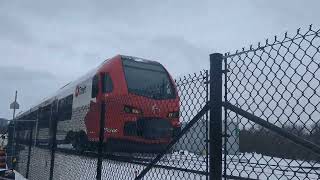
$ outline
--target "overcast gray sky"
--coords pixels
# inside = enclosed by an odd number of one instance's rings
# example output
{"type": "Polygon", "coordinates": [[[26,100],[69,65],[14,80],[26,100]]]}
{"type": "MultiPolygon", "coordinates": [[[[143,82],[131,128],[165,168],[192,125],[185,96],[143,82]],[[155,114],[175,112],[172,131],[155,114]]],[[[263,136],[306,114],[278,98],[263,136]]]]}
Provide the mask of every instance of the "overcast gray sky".
{"type": "Polygon", "coordinates": [[[311,23],[319,28],[320,6],[320,1],[276,0],[238,0],[208,1],[168,0],[154,1],[150,0],[104,1],[64,0],[46,1],[42,0],[36,1],[0,0],[0,117],[11,118],[12,113],[9,109],[9,104],[13,101],[14,91],[18,90],[18,101],[24,110],[53,92],[63,85],[83,74],[100,63],[107,58],[119,54],[131,55],[159,61],[176,77],[208,68],[208,54],[215,52],[223,53],[253,44],[277,34],[282,34],[286,31],[295,32],[297,27],[306,27],[311,23]]]}

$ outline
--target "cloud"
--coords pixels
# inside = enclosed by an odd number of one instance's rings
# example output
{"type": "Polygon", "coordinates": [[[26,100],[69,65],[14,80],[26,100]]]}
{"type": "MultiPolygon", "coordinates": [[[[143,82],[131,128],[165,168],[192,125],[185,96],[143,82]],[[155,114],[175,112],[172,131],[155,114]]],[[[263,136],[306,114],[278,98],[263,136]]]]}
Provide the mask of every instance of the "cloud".
{"type": "Polygon", "coordinates": [[[5,117],[10,118],[11,114],[9,110],[9,104],[14,101],[14,94],[17,89],[18,93],[18,101],[20,104],[20,111],[26,110],[32,105],[39,101],[49,94],[55,91],[58,87],[62,85],[60,80],[59,80],[54,76],[48,72],[29,70],[19,67],[0,67],[0,81],[1,87],[0,91],[1,95],[0,112],[0,117],[5,117]]]}
{"type": "Polygon", "coordinates": [[[27,26],[19,19],[11,16],[7,14],[1,14],[0,12],[0,20],[1,24],[0,33],[0,37],[2,40],[3,41],[9,41],[13,42],[26,44],[27,42],[29,43],[33,41],[32,33],[28,31],[27,26]]]}
{"type": "Polygon", "coordinates": [[[18,89],[21,95],[20,103],[24,106],[43,96],[48,95],[61,85],[82,75],[99,64],[104,60],[117,54],[123,54],[137,56],[161,62],[174,76],[178,76],[199,71],[203,69],[208,69],[210,53],[219,52],[223,53],[244,47],[285,31],[295,31],[296,27],[318,22],[319,13],[318,8],[319,4],[317,0],[305,2],[294,0],[278,1],[274,0],[256,1],[247,0],[239,1],[199,1],[183,0],[171,1],[167,0],[161,1],[138,0],[126,1],[100,1],[78,0],[35,1],[1,0],[0,5],[0,56],[1,72],[0,81],[6,83],[6,86],[0,88],[1,98],[6,100],[0,102],[0,116],[8,117],[7,105],[12,99],[14,91],[18,89]]]}
{"type": "MultiPolygon", "coordinates": [[[[176,76],[187,74],[191,72],[196,72],[207,67],[209,63],[208,58],[209,50],[198,47],[194,44],[188,41],[182,37],[172,36],[160,36],[151,40],[149,46],[154,47],[152,51],[145,51],[152,55],[150,58],[154,57],[157,60],[161,61],[169,70],[172,73],[176,76]],[[184,67],[177,71],[176,70],[177,67],[184,67]]],[[[145,50],[148,48],[146,46],[145,50]]]]}
{"type": "Polygon", "coordinates": [[[39,71],[34,71],[25,69],[21,67],[0,67],[0,81],[16,82],[17,81],[31,81],[36,80],[34,81],[49,80],[53,80],[55,77],[51,74],[47,72],[39,71]]]}

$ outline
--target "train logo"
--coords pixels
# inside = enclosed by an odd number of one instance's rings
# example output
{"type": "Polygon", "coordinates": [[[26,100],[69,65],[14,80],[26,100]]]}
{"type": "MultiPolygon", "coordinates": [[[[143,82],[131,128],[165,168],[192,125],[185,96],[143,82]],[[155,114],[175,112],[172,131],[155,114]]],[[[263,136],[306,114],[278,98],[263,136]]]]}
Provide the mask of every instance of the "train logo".
{"type": "Polygon", "coordinates": [[[79,97],[78,96],[83,94],[86,93],[86,86],[83,86],[77,85],[75,91],[75,97],[79,97]]]}
{"type": "Polygon", "coordinates": [[[160,114],[160,108],[155,104],[154,104],[151,109],[152,109],[153,114],[160,114]]]}

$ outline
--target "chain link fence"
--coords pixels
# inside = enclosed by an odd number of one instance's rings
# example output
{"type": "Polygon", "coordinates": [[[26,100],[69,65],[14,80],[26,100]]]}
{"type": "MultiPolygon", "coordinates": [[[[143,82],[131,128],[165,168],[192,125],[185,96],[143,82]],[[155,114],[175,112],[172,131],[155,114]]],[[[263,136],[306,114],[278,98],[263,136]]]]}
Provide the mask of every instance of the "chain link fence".
{"type": "MultiPolygon", "coordinates": [[[[320,141],[320,45],[319,30],[311,27],[306,30],[299,30],[294,34],[286,34],[281,38],[275,37],[272,41],[268,40],[263,44],[231,53],[210,55],[210,71],[203,71],[174,80],[171,85],[167,82],[139,89],[131,89],[136,95],[105,96],[102,102],[95,101],[83,106],[73,106],[75,95],[70,95],[63,98],[44,102],[37,108],[25,113],[16,120],[15,140],[8,143],[17,161],[8,163],[23,175],[30,179],[222,179],[319,179],[320,169],[320,141]]],[[[141,86],[151,83],[137,82],[141,86]]]]}
{"type": "Polygon", "coordinates": [[[311,142],[319,147],[320,94],[320,90],[319,86],[320,82],[320,45],[319,30],[311,26],[306,30],[299,30],[293,34],[286,33],[281,37],[275,36],[273,40],[268,40],[263,44],[259,43],[257,47],[250,46],[250,49],[225,54],[224,59],[225,69],[230,70],[225,77],[224,85],[226,93],[224,101],[233,105],[280,128],[284,131],[294,135],[291,139],[285,138],[275,131],[249,119],[241,115],[237,111],[233,111],[226,108],[225,112],[224,126],[236,126],[237,133],[227,132],[227,134],[238,134],[238,141],[226,141],[226,144],[235,145],[240,147],[237,155],[224,154],[224,174],[238,176],[255,179],[319,179],[320,170],[319,154],[294,141],[298,137],[303,140],[311,142]]]}

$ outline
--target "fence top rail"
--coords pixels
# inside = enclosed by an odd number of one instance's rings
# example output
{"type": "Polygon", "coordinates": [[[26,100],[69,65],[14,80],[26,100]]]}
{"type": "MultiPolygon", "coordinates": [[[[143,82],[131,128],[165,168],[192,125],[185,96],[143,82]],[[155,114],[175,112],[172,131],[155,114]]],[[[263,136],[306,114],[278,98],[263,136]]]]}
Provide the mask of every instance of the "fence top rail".
{"type": "Polygon", "coordinates": [[[208,70],[202,70],[196,73],[190,74],[183,76],[181,76],[175,79],[175,82],[178,86],[183,85],[190,83],[193,83],[198,81],[201,82],[201,81],[206,79],[208,70]]]}
{"type": "Polygon", "coordinates": [[[228,52],[224,54],[223,58],[225,59],[230,58],[244,54],[246,54],[250,52],[254,52],[260,50],[264,50],[265,48],[277,45],[282,44],[293,41],[303,38],[304,40],[306,37],[313,36],[319,36],[320,30],[320,29],[314,29],[312,25],[313,24],[309,25],[309,29],[304,32],[301,32],[301,28],[297,29],[297,32],[291,36],[288,35],[288,32],[285,32],[284,37],[279,40],[278,36],[274,36],[273,40],[271,43],[268,38],[265,40],[264,45],[260,42],[259,41],[257,45],[254,49],[253,45],[250,45],[248,50],[247,48],[247,51],[244,47],[240,50],[237,50],[233,53],[228,52]]]}

